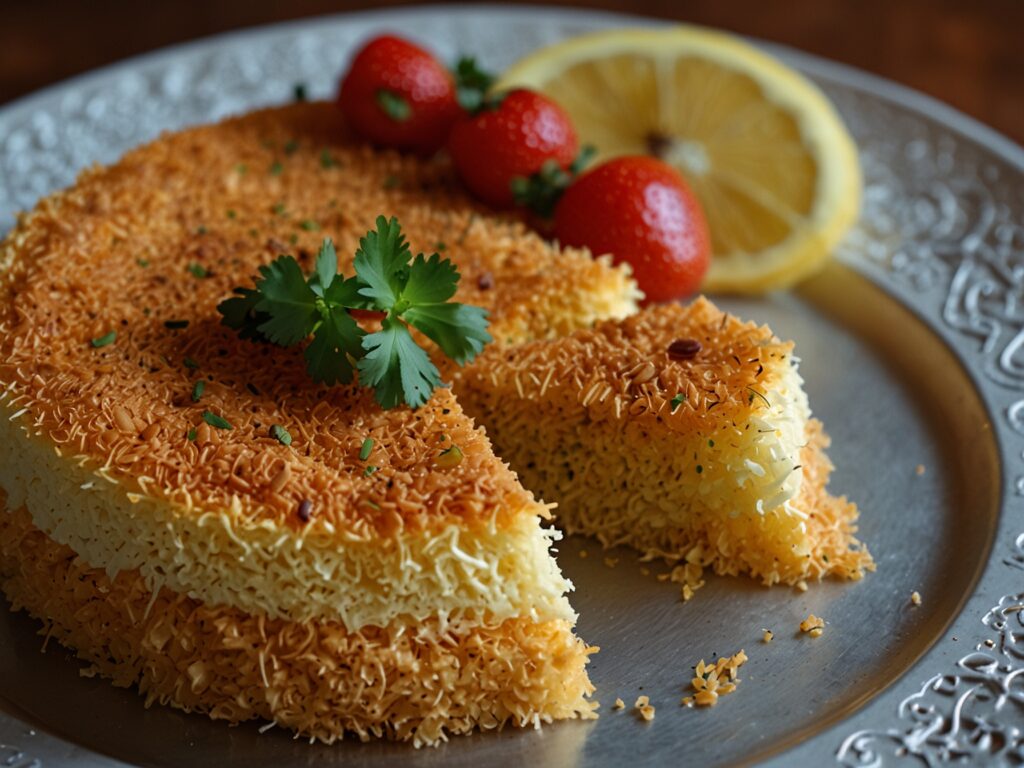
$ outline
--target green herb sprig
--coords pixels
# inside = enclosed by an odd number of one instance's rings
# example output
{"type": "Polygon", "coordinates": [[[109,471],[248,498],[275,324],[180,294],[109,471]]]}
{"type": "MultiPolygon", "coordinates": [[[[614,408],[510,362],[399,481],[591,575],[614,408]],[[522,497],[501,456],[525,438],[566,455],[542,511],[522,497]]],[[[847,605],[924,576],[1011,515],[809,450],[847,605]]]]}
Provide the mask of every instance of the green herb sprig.
{"type": "Polygon", "coordinates": [[[397,219],[379,216],[373,229],[362,238],[354,260],[355,276],[338,275],[336,250],[330,239],[324,239],[311,274],[306,276],[293,256],[283,255],[262,268],[253,288],[235,288],[235,296],[218,305],[223,324],[237,331],[241,337],[291,347],[313,336],[304,353],[309,374],[314,381],[330,385],[351,382],[357,369],[360,384],[374,389],[376,400],[384,408],[393,408],[403,402],[414,408],[424,405],[441,381],[439,370],[410,334],[410,327],[419,330],[460,366],[470,361],[491,341],[485,309],[450,301],[461,277],[455,265],[437,254],[413,256],[397,219]],[[383,312],[380,331],[365,333],[348,311],[353,309],[383,312]]]}

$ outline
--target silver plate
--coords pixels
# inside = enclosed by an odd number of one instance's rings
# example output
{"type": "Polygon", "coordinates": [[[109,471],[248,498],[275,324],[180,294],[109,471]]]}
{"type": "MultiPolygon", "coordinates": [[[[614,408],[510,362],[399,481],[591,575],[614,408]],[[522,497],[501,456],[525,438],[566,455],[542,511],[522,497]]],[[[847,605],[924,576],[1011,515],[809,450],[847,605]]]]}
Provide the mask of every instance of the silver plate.
{"type": "MultiPolygon", "coordinates": [[[[254,725],[232,728],[163,708],[145,710],[136,694],[78,676],[72,655],[52,645],[41,655],[36,623],[0,607],[0,765],[102,767],[118,765],[335,764],[478,765],[767,764],[871,766],[952,762],[1019,764],[1024,758],[1024,358],[1024,151],[988,129],[923,96],[852,70],[788,50],[764,46],[818,81],[836,102],[859,143],[867,184],[862,222],[842,246],[839,262],[791,294],[724,303],[796,340],[812,405],[833,436],[834,491],[850,495],[863,509],[861,533],[878,560],[878,571],[859,584],[824,583],[803,594],[732,579],[714,579],[684,606],[675,587],[646,576],[628,551],[609,569],[594,542],[576,538],[563,544],[559,562],[575,582],[580,635],[603,648],[591,665],[603,712],[599,721],[461,738],[435,750],[380,743],[312,747],[274,731],[261,736],[254,725]],[[742,649],[750,656],[738,691],[710,712],[679,707],[693,662],[742,649]],[[640,693],[650,696],[658,715],[649,725],[610,707],[616,696],[631,704],[640,693]],[[796,627],[810,611],[829,620],[824,637],[812,641],[796,627]],[[763,626],[776,632],[771,645],[759,643],[763,626]],[[920,608],[908,605],[914,589],[924,596],[920,608]]],[[[72,182],[75,171],[92,162],[107,162],[158,132],[289,99],[294,82],[306,82],[313,97],[328,97],[353,45],[377,29],[410,30],[448,57],[470,51],[498,69],[535,47],[587,30],[648,20],[569,10],[438,7],[332,17],[225,35],[146,56],[56,86],[0,110],[0,232],[41,195],[72,182]]]]}

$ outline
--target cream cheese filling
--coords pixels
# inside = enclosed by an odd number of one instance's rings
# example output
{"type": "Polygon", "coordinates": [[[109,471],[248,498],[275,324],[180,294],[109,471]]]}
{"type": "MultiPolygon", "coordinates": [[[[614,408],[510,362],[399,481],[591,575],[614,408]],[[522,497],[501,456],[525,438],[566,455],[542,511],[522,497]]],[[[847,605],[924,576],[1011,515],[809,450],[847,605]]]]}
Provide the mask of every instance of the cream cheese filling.
{"type": "Polygon", "coordinates": [[[493,524],[472,530],[451,526],[437,533],[419,532],[367,543],[349,541],[315,521],[300,531],[243,519],[240,504],[233,510],[188,509],[130,488],[129,481],[117,477],[84,456],[64,455],[49,439],[33,431],[30,414],[0,405],[0,487],[6,492],[9,511],[25,506],[37,527],[58,542],[69,546],[92,567],[104,569],[111,577],[122,570],[139,569],[154,595],[163,586],[207,603],[290,620],[338,619],[352,632],[366,626],[385,626],[397,618],[419,621],[431,616],[493,622],[520,615],[537,621],[576,618],[564,594],[573,586],[560,572],[550,550],[559,533],[543,526],[533,510],[524,510],[514,524],[499,530],[493,524]]]}

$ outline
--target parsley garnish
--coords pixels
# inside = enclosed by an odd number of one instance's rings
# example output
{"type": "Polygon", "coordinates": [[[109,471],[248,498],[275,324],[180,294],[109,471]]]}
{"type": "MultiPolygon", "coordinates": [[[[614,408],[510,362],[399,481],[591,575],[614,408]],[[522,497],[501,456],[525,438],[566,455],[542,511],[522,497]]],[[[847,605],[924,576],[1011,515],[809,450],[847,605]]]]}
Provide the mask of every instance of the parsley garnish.
{"type": "Polygon", "coordinates": [[[273,176],[277,176],[281,174],[284,169],[282,164],[278,161],[274,161],[271,165],[269,169],[269,173],[273,176]]]}
{"type": "Polygon", "coordinates": [[[233,429],[232,424],[224,418],[208,410],[202,414],[203,420],[209,425],[218,429],[229,430],[233,429]]]}
{"type": "Polygon", "coordinates": [[[187,271],[194,277],[198,279],[202,279],[208,277],[209,273],[207,269],[197,262],[191,262],[187,267],[187,271]]]}
{"type": "Polygon", "coordinates": [[[189,357],[185,357],[183,362],[186,368],[191,369],[197,369],[200,367],[198,362],[193,359],[189,357]]]}
{"type": "Polygon", "coordinates": [[[672,398],[670,402],[671,408],[670,412],[673,413],[676,411],[685,400],[685,395],[682,393],[678,393],[672,398]]]}
{"type": "Polygon", "coordinates": [[[292,442],[292,437],[288,431],[281,425],[274,424],[270,428],[269,432],[272,437],[277,440],[283,445],[290,446],[292,442]]]}
{"type": "Polygon", "coordinates": [[[191,397],[193,402],[199,402],[205,390],[205,381],[201,379],[195,382],[192,390],[191,397]]]}
{"type": "Polygon", "coordinates": [[[97,338],[92,339],[91,342],[92,347],[99,348],[112,344],[116,339],[117,333],[113,330],[97,338]]]}
{"type": "Polygon", "coordinates": [[[365,467],[363,474],[364,477],[368,477],[372,475],[372,474],[378,470],[377,466],[369,465],[365,467]]]}
{"type": "Polygon", "coordinates": [[[194,442],[197,438],[197,431],[194,427],[188,431],[187,436],[187,441],[194,442]]]}
{"type": "Polygon", "coordinates": [[[387,409],[404,402],[414,408],[423,405],[441,382],[439,370],[413,338],[409,327],[415,328],[435,342],[446,355],[462,366],[473,359],[492,338],[487,331],[487,312],[478,307],[451,302],[461,275],[453,263],[435,253],[428,258],[421,253],[413,257],[397,219],[377,218],[376,227],[362,238],[354,259],[355,275],[347,278],[337,273],[337,255],[332,241],[325,239],[316,260],[313,273],[306,277],[294,257],[285,254],[261,269],[254,288],[235,288],[235,296],[218,305],[223,324],[238,331],[241,337],[292,347],[313,336],[305,351],[307,370],[313,381],[330,385],[351,382],[357,369],[361,385],[374,388],[378,404],[387,409]],[[349,314],[348,309],[367,309],[386,313],[377,332],[366,333],[349,314]]]}
{"type": "Polygon", "coordinates": [[[283,148],[286,155],[291,155],[295,153],[299,148],[299,144],[297,140],[290,140],[286,142],[283,148]]]}
{"type": "Polygon", "coordinates": [[[150,261],[147,259],[141,257],[136,259],[137,265],[142,268],[148,268],[150,265],[150,261]]]}
{"type": "Polygon", "coordinates": [[[410,118],[412,114],[412,109],[408,101],[401,95],[393,91],[386,89],[379,89],[376,94],[376,103],[388,117],[397,122],[404,122],[410,118]]]}
{"type": "Polygon", "coordinates": [[[319,223],[313,220],[307,219],[300,222],[300,228],[306,231],[315,231],[320,229],[319,223]]]}

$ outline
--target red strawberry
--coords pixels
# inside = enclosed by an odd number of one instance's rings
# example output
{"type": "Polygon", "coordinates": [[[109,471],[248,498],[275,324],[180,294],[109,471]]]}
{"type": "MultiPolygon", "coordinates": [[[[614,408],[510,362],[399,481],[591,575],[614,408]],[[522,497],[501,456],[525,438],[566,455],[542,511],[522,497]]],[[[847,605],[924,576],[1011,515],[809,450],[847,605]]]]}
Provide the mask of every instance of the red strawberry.
{"type": "Polygon", "coordinates": [[[568,115],[554,102],[538,93],[518,88],[508,93],[495,105],[485,103],[482,110],[457,122],[452,130],[448,145],[457,174],[473,194],[492,206],[506,208],[517,202],[530,202],[524,199],[517,200],[514,188],[518,190],[520,199],[528,195],[530,178],[543,172],[563,172],[571,166],[578,153],[578,140],[568,115]]]}
{"type": "Polygon", "coordinates": [[[710,261],[710,237],[705,217],[696,197],[678,172],[666,163],[651,157],[621,157],[601,164],[581,176],[566,189],[555,210],[554,235],[564,245],[587,247],[595,254],[611,253],[616,263],[625,261],[631,264],[635,277],[648,302],[662,302],[697,292],[710,261]]]}
{"type": "Polygon", "coordinates": [[[452,125],[461,113],[456,98],[454,78],[432,54],[408,41],[392,36],[380,36],[368,42],[355,57],[341,82],[338,103],[349,125],[363,138],[380,146],[429,154],[444,146],[452,125]]]}

